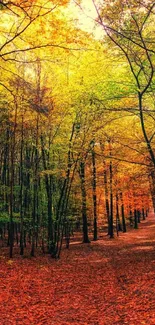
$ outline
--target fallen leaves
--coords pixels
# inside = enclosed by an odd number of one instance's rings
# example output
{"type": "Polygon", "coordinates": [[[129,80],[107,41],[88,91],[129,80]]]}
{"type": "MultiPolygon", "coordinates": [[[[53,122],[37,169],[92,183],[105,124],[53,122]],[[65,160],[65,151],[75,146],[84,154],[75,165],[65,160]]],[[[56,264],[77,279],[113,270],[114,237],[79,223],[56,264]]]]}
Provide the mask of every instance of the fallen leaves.
{"type": "Polygon", "coordinates": [[[126,236],[120,235],[120,237],[110,241],[106,236],[101,240],[87,245],[81,244],[70,246],[70,250],[63,250],[61,259],[56,261],[47,256],[28,259],[19,257],[13,260],[10,260],[1,255],[0,262],[1,266],[0,271],[0,306],[1,310],[0,317],[0,325],[126,325],[155,325],[155,272],[154,268],[155,256],[154,251],[148,247],[155,246],[155,242],[151,240],[155,237],[155,227],[150,227],[155,222],[151,216],[148,221],[142,223],[138,232],[133,230],[126,236]],[[143,243],[139,237],[144,236],[143,243]],[[138,251],[138,247],[144,247],[145,248],[138,251]]]}

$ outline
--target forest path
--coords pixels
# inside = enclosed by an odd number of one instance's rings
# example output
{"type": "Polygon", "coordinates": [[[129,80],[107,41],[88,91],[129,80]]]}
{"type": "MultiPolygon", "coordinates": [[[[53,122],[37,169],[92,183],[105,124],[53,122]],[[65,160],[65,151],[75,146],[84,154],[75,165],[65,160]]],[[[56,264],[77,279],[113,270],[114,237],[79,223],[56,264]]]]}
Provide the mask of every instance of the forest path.
{"type": "Polygon", "coordinates": [[[87,244],[79,244],[74,243],[69,250],[64,249],[60,260],[55,261],[48,256],[44,257],[30,258],[16,258],[13,260],[9,260],[4,255],[0,256],[0,325],[123,325],[127,324],[132,325],[155,325],[155,215],[149,214],[147,220],[141,222],[138,230],[132,230],[125,234],[122,234],[114,239],[110,240],[106,236],[101,240],[87,244]]]}

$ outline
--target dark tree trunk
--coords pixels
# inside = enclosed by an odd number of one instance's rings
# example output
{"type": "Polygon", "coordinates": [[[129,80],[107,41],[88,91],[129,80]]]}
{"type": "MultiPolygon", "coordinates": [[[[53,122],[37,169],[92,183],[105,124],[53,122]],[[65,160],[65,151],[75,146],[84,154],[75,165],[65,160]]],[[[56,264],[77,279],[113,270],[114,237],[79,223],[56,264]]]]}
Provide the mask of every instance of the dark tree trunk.
{"type": "Polygon", "coordinates": [[[122,231],[122,226],[121,225],[119,213],[119,197],[117,192],[116,195],[116,228],[117,232],[122,231]]]}
{"type": "Polygon", "coordinates": [[[106,165],[104,168],[105,168],[104,171],[104,181],[105,197],[105,202],[106,214],[108,225],[108,236],[110,233],[109,226],[110,222],[109,224],[110,213],[109,200],[108,186],[107,177],[106,165]]]}
{"type": "Polygon", "coordinates": [[[124,210],[124,208],[123,195],[124,194],[120,193],[121,204],[121,208],[122,222],[122,228],[123,232],[126,232],[126,224],[124,210]]]}
{"type": "Polygon", "coordinates": [[[141,214],[139,210],[137,210],[137,220],[139,224],[141,222],[140,218],[141,220],[141,214]]]}
{"type": "Polygon", "coordinates": [[[21,136],[21,140],[20,157],[20,216],[21,220],[20,235],[20,255],[23,255],[24,253],[24,224],[23,207],[23,154],[24,138],[23,121],[23,115],[22,118],[22,123],[21,136]]]}
{"type": "Polygon", "coordinates": [[[80,162],[80,172],[81,186],[82,202],[82,212],[83,228],[83,242],[85,243],[89,243],[90,241],[88,235],[88,231],[87,216],[87,212],[86,197],[85,180],[85,162],[80,162]]]}
{"type": "Polygon", "coordinates": [[[32,258],[35,254],[35,249],[36,231],[36,224],[37,210],[37,206],[38,188],[38,152],[38,141],[39,123],[39,114],[37,115],[36,128],[36,144],[34,154],[34,175],[33,192],[33,202],[32,219],[32,235],[31,252],[31,253],[32,258]]]}
{"type": "MultiPolygon", "coordinates": [[[[53,227],[52,210],[52,176],[45,175],[45,181],[46,189],[48,204],[48,252],[51,253],[52,253],[53,246],[54,244],[53,231],[53,227]]],[[[46,156],[44,148],[44,145],[43,136],[41,136],[42,155],[42,157],[44,170],[47,170],[47,165],[46,156]]]]}
{"type": "Polygon", "coordinates": [[[134,229],[138,229],[137,215],[137,211],[138,210],[134,209],[134,229]]]}
{"type": "Polygon", "coordinates": [[[17,119],[17,98],[15,98],[15,109],[14,122],[13,131],[13,135],[11,143],[11,154],[10,171],[10,203],[10,221],[9,230],[9,234],[10,240],[9,238],[10,250],[10,258],[12,258],[13,254],[14,236],[14,228],[13,215],[14,197],[13,189],[14,187],[14,159],[15,155],[16,137],[17,119]]]}
{"type": "Polygon", "coordinates": [[[142,209],[142,215],[144,221],[145,219],[145,212],[143,207],[142,209]]]}
{"type": "Polygon", "coordinates": [[[150,175],[150,188],[151,192],[152,200],[154,211],[155,213],[155,173],[154,169],[152,169],[150,175]]]}
{"type": "Polygon", "coordinates": [[[96,241],[97,239],[97,203],[96,186],[96,163],[94,147],[94,141],[93,143],[92,154],[92,158],[93,174],[93,182],[92,180],[93,186],[93,206],[94,222],[94,233],[93,240],[96,241]]]}
{"type": "MultiPolygon", "coordinates": [[[[112,160],[110,160],[109,173],[110,171],[110,210],[109,225],[109,232],[110,238],[113,238],[114,236],[113,221],[113,173],[112,160]]],[[[111,157],[111,144],[109,140],[109,151],[111,157]]]]}
{"type": "Polygon", "coordinates": [[[109,225],[109,232],[110,238],[113,238],[114,237],[114,233],[113,220],[113,196],[112,181],[112,176],[113,178],[112,171],[112,163],[110,160],[110,210],[109,225]]]}
{"type": "Polygon", "coordinates": [[[134,226],[133,225],[133,217],[131,207],[130,210],[129,217],[130,227],[134,226]]]}

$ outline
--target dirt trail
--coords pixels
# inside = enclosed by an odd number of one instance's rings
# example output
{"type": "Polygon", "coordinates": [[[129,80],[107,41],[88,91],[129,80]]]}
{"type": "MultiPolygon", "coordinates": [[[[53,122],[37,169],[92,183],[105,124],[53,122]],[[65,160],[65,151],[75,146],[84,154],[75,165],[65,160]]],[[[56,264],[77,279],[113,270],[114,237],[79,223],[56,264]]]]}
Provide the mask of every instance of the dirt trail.
{"type": "Polygon", "coordinates": [[[122,234],[117,238],[110,240],[105,236],[102,240],[88,244],[72,244],[69,250],[64,250],[60,260],[56,261],[48,257],[39,257],[35,259],[20,258],[9,261],[7,257],[1,255],[0,262],[1,266],[0,271],[0,324],[3,325],[68,325],[140,325],[144,324],[149,325],[155,325],[155,216],[151,213],[148,218],[140,224],[138,230],[132,230],[126,234],[122,234]]]}

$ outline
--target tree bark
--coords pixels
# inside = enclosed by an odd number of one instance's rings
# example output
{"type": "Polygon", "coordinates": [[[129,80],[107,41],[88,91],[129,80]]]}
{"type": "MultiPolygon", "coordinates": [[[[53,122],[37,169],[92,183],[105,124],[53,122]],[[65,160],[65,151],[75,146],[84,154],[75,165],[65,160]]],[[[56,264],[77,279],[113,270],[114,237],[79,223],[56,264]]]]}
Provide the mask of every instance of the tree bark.
{"type": "Polygon", "coordinates": [[[82,202],[82,212],[83,228],[83,242],[86,243],[90,243],[90,241],[88,236],[88,232],[87,215],[87,210],[86,197],[85,180],[85,162],[82,162],[81,160],[80,165],[80,172],[81,186],[82,202]]]}
{"type": "Polygon", "coordinates": [[[123,195],[121,191],[120,195],[121,201],[121,207],[122,221],[122,228],[123,232],[126,232],[126,224],[125,219],[124,208],[123,195]]]}
{"type": "Polygon", "coordinates": [[[97,239],[97,202],[96,185],[96,163],[94,147],[94,141],[93,143],[92,154],[92,158],[93,174],[93,182],[92,180],[93,184],[93,207],[94,223],[94,233],[93,240],[96,241],[97,239]]]}
{"type": "Polygon", "coordinates": [[[116,195],[116,228],[117,232],[122,231],[122,226],[121,225],[119,213],[119,197],[117,192],[116,195]]]}
{"type": "MultiPolygon", "coordinates": [[[[109,232],[110,238],[113,238],[114,236],[113,221],[113,171],[112,160],[110,159],[109,171],[110,173],[110,210],[109,225],[109,232]]],[[[111,143],[109,139],[109,151],[111,157],[111,143]]]]}

